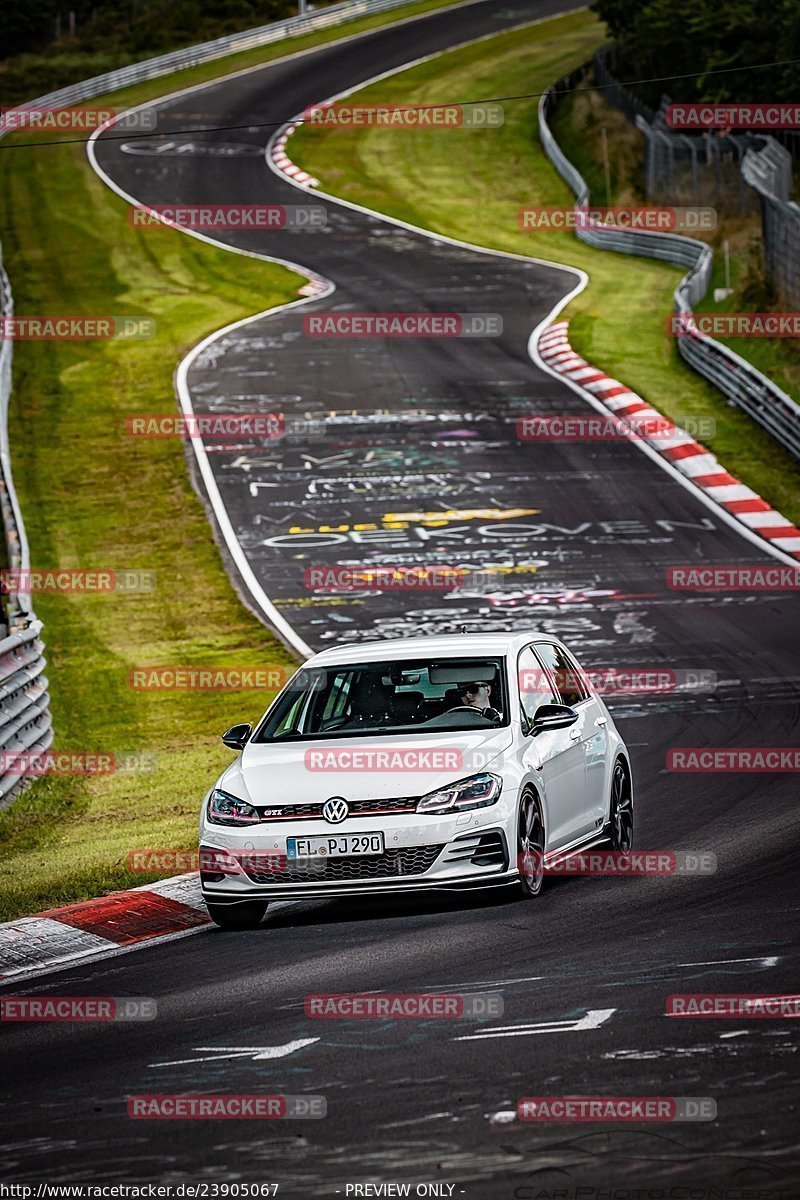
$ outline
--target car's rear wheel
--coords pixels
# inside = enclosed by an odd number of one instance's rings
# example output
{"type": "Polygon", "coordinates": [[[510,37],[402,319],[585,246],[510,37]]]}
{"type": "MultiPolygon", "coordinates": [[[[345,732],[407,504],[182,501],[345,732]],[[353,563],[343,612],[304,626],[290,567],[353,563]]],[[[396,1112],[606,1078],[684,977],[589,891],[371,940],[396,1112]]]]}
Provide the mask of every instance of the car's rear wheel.
{"type": "Polygon", "coordinates": [[[520,875],[518,889],[520,898],[533,899],[541,893],[544,882],[544,825],[538,799],[533,792],[528,791],[523,794],[519,807],[517,841],[517,863],[520,875]]]}
{"type": "Polygon", "coordinates": [[[621,760],[617,760],[612,776],[608,837],[612,850],[627,851],[632,850],[634,833],[633,820],[633,809],[630,782],[626,768],[621,760]]]}
{"type": "Polygon", "coordinates": [[[207,909],[212,920],[222,929],[235,930],[255,929],[261,922],[267,910],[268,902],[255,900],[230,904],[218,904],[210,902],[206,902],[207,909]]]}

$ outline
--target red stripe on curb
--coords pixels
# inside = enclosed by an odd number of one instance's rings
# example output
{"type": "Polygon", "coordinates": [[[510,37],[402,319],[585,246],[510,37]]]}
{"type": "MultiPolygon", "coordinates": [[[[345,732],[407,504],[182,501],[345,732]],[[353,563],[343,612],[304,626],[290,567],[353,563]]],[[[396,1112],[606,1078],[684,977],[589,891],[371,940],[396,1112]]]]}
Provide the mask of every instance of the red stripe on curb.
{"type": "MultiPolygon", "coordinates": [[[[585,386],[594,383],[603,378],[602,373],[597,373],[590,376],[585,377],[579,381],[585,386]]],[[[586,366],[590,366],[587,363],[586,366]]]]}
{"type": "Polygon", "coordinates": [[[202,911],[183,904],[151,891],[133,891],[125,893],[119,893],[63,908],[42,912],[36,916],[49,918],[107,939],[120,946],[209,923],[210,918],[202,911]]]}
{"type": "Polygon", "coordinates": [[[607,389],[604,389],[602,397],[603,400],[611,398],[630,391],[630,388],[621,384],[617,384],[607,389]]]}
{"type": "Polygon", "coordinates": [[[672,460],[677,461],[688,457],[692,457],[709,452],[701,445],[695,442],[681,444],[674,447],[664,449],[664,455],[672,460]]]}
{"type": "Polygon", "coordinates": [[[615,409],[615,415],[631,415],[652,407],[639,399],[638,401],[632,401],[615,409]]]}
{"type": "Polygon", "coordinates": [[[800,530],[793,526],[788,525],[776,526],[756,527],[756,531],[762,536],[772,539],[776,538],[800,536],[800,530]]]}
{"type": "Polygon", "coordinates": [[[724,471],[718,471],[708,475],[695,477],[694,482],[699,485],[708,488],[720,486],[741,485],[741,481],[724,471]]]}
{"type": "Polygon", "coordinates": [[[771,511],[772,505],[760,498],[745,499],[726,502],[726,508],[733,513],[749,513],[756,512],[771,511]]]}

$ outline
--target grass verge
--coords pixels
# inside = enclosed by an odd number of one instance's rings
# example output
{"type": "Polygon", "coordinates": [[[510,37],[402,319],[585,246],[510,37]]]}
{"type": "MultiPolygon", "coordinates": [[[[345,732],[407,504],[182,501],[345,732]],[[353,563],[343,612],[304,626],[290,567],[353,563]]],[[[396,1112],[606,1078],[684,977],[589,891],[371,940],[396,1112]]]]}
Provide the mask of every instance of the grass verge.
{"type": "Polygon", "coordinates": [[[499,128],[481,132],[360,128],[356,131],[305,126],[292,136],[290,150],[293,160],[321,180],[323,189],[420,226],[492,248],[546,258],[585,269],[591,284],[568,308],[573,347],[587,359],[622,380],[679,423],[689,418],[714,419],[715,436],[704,440],[725,465],[793,521],[800,522],[800,468],[791,456],[682,362],[664,324],[681,270],[672,266],[591,249],[565,231],[521,231],[517,215],[526,207],[571,205],[572,194],[545,157],[537,138],[537,96],[552,82],[587,59],[604,38],[602,27],[594,16],[584,10],[460,48],[359,91],[358,103],[430,104],[507,96],[530,97],[505,102],[505,123],[499,128]]]}
{"type": "MultiPolygon", "coordinates": [[[[43,621],[58,748],[138,755],[150,771],[40,780],[0,815],[0,921],[159,877],[130,873],[127,855],[137,848],[191,849],[196,843],[198,800],[232,753],[220,745],[218,733],[237,720],[256,719],[274,692],[139,692],[128,685],[135,667],[161,665],[293,669],[294,660],[237,598],[226,576],[203,507],[190,486],[182,444],[174,439],[138,441],[123,434],[126,414],[175,411],[171,372],[193,343],[224,324],[294,298],[304,280],[282,267],[229,253],[167,229],[134,230],[127,222],[126,205],[91,172],[82,142],[32,149],[12,148],[24,135],[14,135],[0,145],[0,234],[18,314],[128,314],[155,317],[157,332],[152,339],[126,342],[16,343],[10,435],[15,475],[35,567],[156,571],[156,591],[128,595],[38,595],[35,608],[43,621]]],[[[318,43],[441,6],[431,1],[233,57],[115,93],[110,102],[126,106],[318,43]]]]}

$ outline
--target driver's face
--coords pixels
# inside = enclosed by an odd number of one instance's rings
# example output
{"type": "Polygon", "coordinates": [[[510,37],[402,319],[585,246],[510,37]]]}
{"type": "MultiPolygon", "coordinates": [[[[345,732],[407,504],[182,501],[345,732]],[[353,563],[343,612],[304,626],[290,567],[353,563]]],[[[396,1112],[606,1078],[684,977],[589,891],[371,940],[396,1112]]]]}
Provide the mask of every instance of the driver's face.
{"type": "Polygon", "coordinates": [[[466,685],[461,692],[461,698],[466,704],[481,708],[485,708],[489,707],[489,703],[490,685],[486,684],[466,685]]]}

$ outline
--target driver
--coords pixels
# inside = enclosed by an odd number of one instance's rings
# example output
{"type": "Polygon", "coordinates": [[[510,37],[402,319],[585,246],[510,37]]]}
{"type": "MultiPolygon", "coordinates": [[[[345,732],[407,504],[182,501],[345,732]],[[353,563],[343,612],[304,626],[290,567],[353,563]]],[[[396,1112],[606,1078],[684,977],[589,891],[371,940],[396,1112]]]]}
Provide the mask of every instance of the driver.
{"type": "Polygon", "coordinates": [[[490,705],[491,683],[469,682],[458,686],[460,704],[455,708],[467,708],[477,712],[488,720],[498,720],[502,719],[501,713],[490,705]]]}

